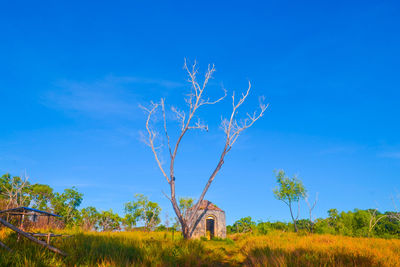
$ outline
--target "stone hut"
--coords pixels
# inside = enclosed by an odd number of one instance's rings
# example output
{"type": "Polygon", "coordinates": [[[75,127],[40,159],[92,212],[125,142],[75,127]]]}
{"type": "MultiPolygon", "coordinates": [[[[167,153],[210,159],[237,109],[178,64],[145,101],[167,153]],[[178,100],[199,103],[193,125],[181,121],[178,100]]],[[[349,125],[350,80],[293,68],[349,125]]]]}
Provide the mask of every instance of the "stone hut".
{"type": "Polygon", "coordinates": [[[199,216],[193,231],[192,237],[195,238],[205,237],[209,239],[213,237],[226,238],[226,221],[225,212],[209,201],[207,200],[203,200],[200,205],[199,210],[196,212],[199,216]]]}

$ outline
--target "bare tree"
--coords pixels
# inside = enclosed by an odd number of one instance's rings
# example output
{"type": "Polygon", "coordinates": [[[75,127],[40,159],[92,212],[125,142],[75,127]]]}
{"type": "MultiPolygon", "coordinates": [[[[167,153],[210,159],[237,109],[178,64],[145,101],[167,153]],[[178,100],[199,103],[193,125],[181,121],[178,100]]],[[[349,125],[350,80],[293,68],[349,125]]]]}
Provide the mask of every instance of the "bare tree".
{"type": "Polygon", "coordinates": [[[314,228],[315,222],[313,218],[312,213],[317,203],[318,199],[318,193],[317,191],[313,204],[310,204],[309,199],[308,201],[308,196],[305,197],[305,200],[307,204],[309,213],[310,226],[309,230],[312,234],[314,230],[314,228]]]}
{"type": "Polygon", "coordinates": [[[211,100],[205,96],[204,92],[215,71],[215,65],[209,65],[203,81],[200,83],[197,77],[198,71],[196,62],[189,67],[185,61],[184,68],[187,72],[191,90],[185,99],[188,108],[187,112],[172,106],[171,110],[179,123],[179,134],[175,145],[171,147],[171,142],[168,130],[166,117],[165,100],[162,99],[158,102],[151,102],[150,107],[142,107],[147,114],[146,127],[147,134],[143,141],[151,148],[158,166],[170,187],[170,193],[167,197],[170,201],[181,226],[183,235],[185,239],[191,238],[197,219],[197,212],[204,197],[214,179],[224,163],[225,157],[232,147],[241,133],[246,129],[252,126],[256,121],[262,117],[268,106],[260,100],[259,110],[251,114],[247,113],[246,119],[237,120],[238,110],[248,97],[251,87],[250,81],[246,91],[238,100],[233,92],[232,97],[232,111],[229,117],[222,119],[221,126],[225,134],[225,144],[215,168],[212,172],[189,216],[185,217],[180,209],[176,198],[175,187],[176,180],[175,173],[175,162],[178,150],[182,140],[186,133],[191,130],[204,130],[208,131],[208,126],[196,116],[198,110],[204,106],[216,104],[224,99],[228,93],[224,89],[224,95],[217,99],[211,100]],[[156,112],[161,109],[163,120],[163,129],[170,159],[169,174],[165,171],[159,155],[162,145],[157,145],[155,139],[159,137],[159,133],[151,126],[151,122],[156,112]]]}
{"type": "Polygon", "coordinates": [[[11,177],[11,176],[7,177],[9,178],[9,183],[3,185],[1,189],[1,192],[3,196],[7,199],[7,204],[6,209],[13,208],[21,206],[25,206],[27,203],[29,196],[26,191],[26,190],[29,185],[28,179],[29,179],[25,171],[23,175],[20,176],[22,177],[15,176],[11,177]]]}
{"type": "MultiPolygon", "coordinates": [[[[400,212],[397,206],[395,197],[392,196],[392,200],[395,210],[395,212],[392,212],[389,217],[399,221],[400,223],[400,212]]],[[[399,194],[397,196],[400,200],[400,196],[399,194]]]]}
{"type": "Polygon", "coordinates": [[[370,215],[369,226],[368,233],[368,237],[371,237],[371,234],[373,229],[380,220],[388,216],[386,215],[376,215],[377,209],[372,210],[368,210],[368,212],[370,215]]]}

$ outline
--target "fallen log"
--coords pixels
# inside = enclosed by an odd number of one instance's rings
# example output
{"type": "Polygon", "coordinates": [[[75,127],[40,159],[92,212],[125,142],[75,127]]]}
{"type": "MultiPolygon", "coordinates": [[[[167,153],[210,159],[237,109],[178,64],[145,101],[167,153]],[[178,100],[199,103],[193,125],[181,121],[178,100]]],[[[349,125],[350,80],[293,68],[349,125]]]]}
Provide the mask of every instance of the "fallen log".
{"type": "Polygon", "coordinates": [[[0,223],[16,232],[26,238],[58,254],[65,256],[68,254],[50,245],[43,241],[42,241],[23,231],[11,224],[4,220],[0,218],[0,223]]]}

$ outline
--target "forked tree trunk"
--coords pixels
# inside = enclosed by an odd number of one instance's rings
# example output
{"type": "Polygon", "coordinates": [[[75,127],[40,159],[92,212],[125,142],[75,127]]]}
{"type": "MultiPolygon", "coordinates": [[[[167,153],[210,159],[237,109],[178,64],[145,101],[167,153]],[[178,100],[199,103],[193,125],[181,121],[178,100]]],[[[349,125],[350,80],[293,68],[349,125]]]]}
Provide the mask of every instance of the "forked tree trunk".
{"type": "Polygon", "coordinates": [[[170,143],[170,138],[168,134],[165,108],[163,99],[158,103],[151,102],[150,108],[141,107],[148,113],[146,124],[146,129],[148,133],[148,139],[143,141],[151,148],[159,168],[166,179],[170,186],[170,196],[167,196],[171,203],[181,226],[184,239],[191,239],[195,224],[198,218],[197,212],[204,197],[215,177],[223,165],[225,156],[230,150],[242,131],[252,126],[258,119],[262,117],[268,105],[264,105],[261,100],[259,105],[260,111],[252,114],[247,114],[246,119],[240,122],[236,119],[237,111],[247,98],[249,94],[251,86],[250,81],[247,91],[241,95],[238,101],[235,101],[235,94],[232,95],[232,111],[230,117],[222,120],[221,127],[224,131],[226,136],[225,145],[217,165],[207,182],[197,202],[193,207],[191,215],[185,218],[182,213],[177,202],[175,192],[175,180],[174,171],[177,152],[182,139],[187,132],[193,129],[208,130],[208,126],[203,123],[198,118],[197,122],[192,122],[198,109],[202,106],[215,104],[223,100],[226,95],[226,90],[224,90],[224,95],[215,101],[211,101],[203,95],[205,89],[215,70],[214,65],[210,66],[205,74],[204,81],[200,84],[197,79],[197,68],[195,62],[191,68],[187,67],[186,60],[184,67],[188,74],[191,87],[191,91],[185,100],[189,107],[188,113],[172,108],[180,125],[180,133],[173,150],[170,143]],[[170,171],[169,175],[165,172],[157,152],[160,147],[155,144],[157,133],[150,125],[151,118],[160,106],[162,110],[165,136],[167,141],[170,158],[170,171]]]}

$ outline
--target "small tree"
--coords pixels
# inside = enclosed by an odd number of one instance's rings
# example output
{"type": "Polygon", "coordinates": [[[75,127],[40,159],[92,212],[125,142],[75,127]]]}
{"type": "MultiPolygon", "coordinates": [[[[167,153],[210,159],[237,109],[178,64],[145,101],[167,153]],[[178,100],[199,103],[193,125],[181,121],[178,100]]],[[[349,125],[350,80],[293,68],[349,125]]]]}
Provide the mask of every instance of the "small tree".
{"type": "Polygon", "coordinates": [[[31,199],[29,193],[29,188],[30,184],[28,181],[28,177],[25,173],[22,177],[16,176],[12,176],[8,174],[3,175],[0,179],[0,184],[1,186],[0,191],[2,196],[6,201],[6,209],[13,208],[21,206],[28,206],[31,199]]]}
{"type": "Polygon", "coordinates": [[[274,195],[277,199],[282,201],[289,207],[290,213],[292,219],[294,224],[295,232],[298,231],[297,227],[296,222],[299,216],[299,203],[300,199],[303,199],[306,195],[306,190],[303,185],[301,181],[295,176],[292,178],[287,177],[284,171],[280,170],[276,175],[278,187],[273,190],[274,195]],[[298,203],[298,210],[296,218],[293,213],[293,203],[298,203]]]}
{"type": "Polygon", "coordinates": [[[312,213],[317,203],[318,199],[318,194],[317,192],[313,203],[313,204],[310,203],[308,199],[308,196],[305,197],[305,200],[307,204],[309,213],[309,232],[312,233],[314,232],[315,221],[312,215],[312,213]]]}
{"type": "Polygon", "coordinates": [[[99,218],[98,223],[101,230],[102,231],[111,231],[120,230],[121,222],[122,220],[120,216],[116,213],[114,213],[111,209],[108,211],[103,211],[99,214],[99,218]]]}
{"type": "Polygon", "coordinates": [[[40,210],[49,211],[50,209],[50,203],[54,196],[53,189],[49,185],[43,184],[32,184],[29,189],[29,193],[31,197],[31,205],[32,207],[40,210]]]}
{"type": "Polygon", "coordinates": [[[92,231],[97,230],[98,225],[100,218],[100,214],[95,207],[89,206],[90,207],[83,208],[81,211],[81,226],[83,230],[88,231],[92,231]]]}
{"type": "Polygon", "coordinates": [[[241,233],[251,232],[253,227],[257,225],[256,224],[249,215],[248,217],[245,217],[238,220],[232,225],[231,230],[232,232],[241,233]]]}
{"type": "Polygon", "coordinates": [[[188,213],[189,209],[193,207],[194,200],[192,198],[186,197],[188,198],[179,198],[179,207],[181,210],[182,214],[184,218],[188,218],[188,213]]]}
{"type": "Polygon", "coordinates": [[[147,197],[141,194],[135,194],[136,201],[127,202],[125,205],[125,212],[126,214],[125,219],[125,223],[128,229],[132,229],[136,225],[138,221],[142,221],[146,230],[150,230],[154,228],[158,224],[160,223],[160,219],[159,214],[160,216],[161,209],[157,203],[149,201],[147,197]]]}
{"type": "Polygon", "coordinates": [[[54,213],[62,216],[64,221],[66,225],[72,225],[79,214],[79,210],[77,209],[80,205],[83,199],[83,194],[78,192],[76,188],[73,187],[65,189],[63,193],[56,193],[52,199],[51,198],[51,203],[54,213]]]}

